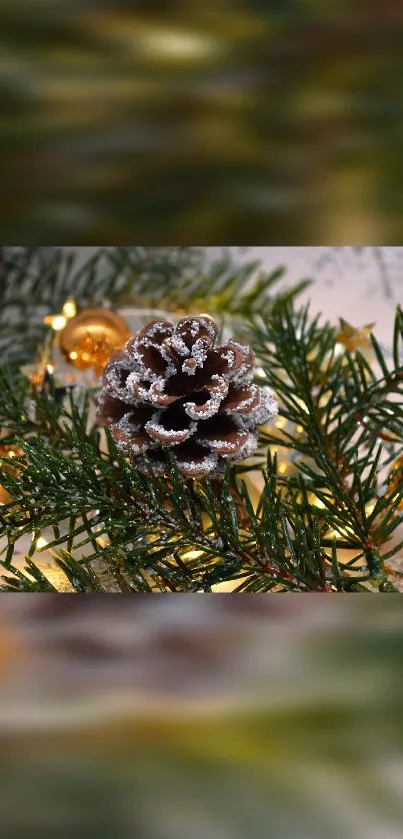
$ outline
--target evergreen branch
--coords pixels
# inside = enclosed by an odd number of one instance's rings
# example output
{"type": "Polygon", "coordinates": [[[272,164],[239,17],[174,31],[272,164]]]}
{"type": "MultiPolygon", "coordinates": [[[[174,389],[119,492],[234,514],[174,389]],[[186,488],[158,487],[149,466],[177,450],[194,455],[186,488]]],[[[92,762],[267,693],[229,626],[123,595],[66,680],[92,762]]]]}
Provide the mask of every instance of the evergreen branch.
{"type": "Polygon", "coordinates": [[[137,306],[168,311],[182,309],[195,311],[206,310],[213,314],[240,320],[259,311],[268,311],[275,300],[292,300],[308,283],[308,279],[274,296],[275,287],[285,274],[285,268],[279,268],[269,274],[259,271],[259,262],[253,262],[241,267],[234,265],[228,255],[208,269],[203,269],[201,249],[187,247],[167,248],[131,247],[100,248],[82,265],[78,266],[76,253],[54,248],[1,248],[0,256],[0,354],[4,362],[18,369],[25,363],[32,362],[46,335],[43,317],[60,312],[67,299],[72,297],[79,307],[109,304],[122,308],[137,306]]]}
{"type": "Polygon", "coordinates": [[[72,297],[79,306],[100,305],[107,303],[117,303],[129,286],[132,294],[158,284],[161,280],[161,266],[164,265],[164,278],[167,285],[179,276],[186,277],[186,270],[199,262],[199,251],[191,248],[130,248],[130,271],[118,257],[114,258],[115,249],[98,249],[82,266],[78,266],[76,253],[57,248],[3,248],[0,253],[0,354],[5,363],[18,367],[34,360],[37,351],[46,334],[43,318],[47,315],[60,312],[67,299],[72,297]]]}
{"type": "MultiPolygon", "coordinates": [[[[334,327],[310,316],[308,307],[293,310],[294,290],[272,297],[282,271],[256,279],[256,263],[236,271],[225,261],[201,274],[191,255],[181,250],[168,262],[161,251],[128,248],[109,250],[101,256],[107,266],[104,286],[99,280],[100,255],[74,275],[71,257],[66,261],[41,253],[19,255],[13,275],[27,280],[40,296],[42,286],[37,274],[38,265],[51,276],[61,303],[72,281],[87,298],[97,290],[119,291],[119,300],[149,294],[151,275],[157,278],[156,290],[169,287],[171,307],[197,301],[197,295],[204,295],[204,307],[240,322],[238,336],[248,331],[259,362],[259,383],[272,386],[281,402],[282,429],[271,428],[262,431],[260,455],[262,490],[254,500],[245,477],[255,463],[230,467],[222,479],[185,480],[170,459],[168,476],[156,478],[151,469],[142,473],[119,452],[109,432],[101,433],[91,418],[92,394],[79,388],[60,394],[50,375],[41,393],[32,393],[17,368],[0,371],[0,424],[4,432],[3,441],[15,445],[16,457],[0,456],[0,483],[10,497],[2,507],[0,523],[4,544],[1,565],[5,570],[2,591],[53,591],[53,587],[41,570],[36,540],[44,530],[53,533],[46,546],[74,592],[211,591],[222,581],[232,581],[237,592],[393,590],[386,564],[401,548],[401,543],[391,549],[387,543],[400,523],[403,489],[386,482],[382,471],[403,451],[403,372],[401,360],[402,314],[396,312],[393,359],[388,361],[375,339],[371,339],[379,370],[374,369],[360,352],[336,355],[334,327]],[[292,459],[292,470],[283,475],[269,446],[285,447],[292,459]],[[19,539],[33,535],[23,571],[15,566],[15,552],[19,539]],[[347,559],[342,556],[346,548],[353,552],[347,559]]],[[[4,293],[7,306],[15,298],[4,293]]]]}

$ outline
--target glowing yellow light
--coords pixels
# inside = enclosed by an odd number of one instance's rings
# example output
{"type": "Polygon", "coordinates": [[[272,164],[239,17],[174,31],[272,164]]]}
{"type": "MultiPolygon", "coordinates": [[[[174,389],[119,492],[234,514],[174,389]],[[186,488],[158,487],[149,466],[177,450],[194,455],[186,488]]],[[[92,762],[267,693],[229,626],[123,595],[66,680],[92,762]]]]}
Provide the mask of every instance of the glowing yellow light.
{"type": "Polygon", "coordinates": [[[51,326],[52,329],[57,332],[61,331],[65,328],[67,321],[73,318],[77,312],[77,308],[74,300],[68,299],[63,306],[62,313],[60,314],[52,314],[45,317],[43,319],[44,324],[51,326]]]}
{"type": "Polygon", "coordinates": [[[67,318],[63,315],[51,315],[44,318],[44,322],[46,325],[50,325],[53,330],[57,332],[63,330],[67,322],[67,318]]]}
{"type": "Polygon", "coordinates": [[[63,307],[62,312],[63,316],[67,319],[70,319],[76,315],[77,311],[77,309],[75,301],[71,299],[68,299],[65,303],[63,307]]]}
{"type": "Polygon", "coordinates": [[[303,426],[299,425],[297,425],[296,428],[296,432],[299,434],[301,434],[304,430],[303,426]]]}
{"type": "Polygon", "coordinates": [[[198,550],[190,550],[181,555],[182,560],[187,560],[196,559],[200,556],[201,556],[203,552],[198,550]]]}
{"type": "Polygon", "coordinates": [[[365,509],[367,514],[371,514],[375,508],[376,504],[375,502],[371,502],[371,503],[367,505],[365,509]]]}
{"type": "Polygon", "coordinates": [[[54,365],[55,364],[49,363],[46,365],[46,369],[49,374],[52,374],[54,371],[55,368],[54,365]]]}
{"type": "Polygon", "coordinates": [[[78,352],[76,351],[71,351],[69,354],[69,358],[73,360],[77,359],[78,357],[78,352]]]}
{"type": "Polygon", "coordinates": [[[285,462],[281,462],[278,466],[278,471],[281,475],[282,474],[286,473],[288,464],[285,462]]]}
{"type": "Polygon", "coordinates": [[[315,503],[315,507],[316,506],[319,508],[325,508],[325,504],[320,499],[316,499],[314,503],[315,503]]]}
{"type": "Polygon", "coordinates": [[[101,536],[98,537],[96,537],[96,540],[100,546],[101,547],[105,547],[109,545],[111,543],[103,537],[101,536]]]}
{"type": "Polygon", "coordinates": [[[39,550],[43,548],[48,544],[47,540],[41,536],[37,539],[36,544],[36,548],[39,550]]]}
{"type": "Polygon", "coordinates": [[[7,453],[7,456],[10,458],[14,458],[16,456],[16,452],[12,449],[9,449],[7,453]]]}
{"type": "Polygon", "coordinates": [[[281,429],[285,427],[287,420],[283,417],[278,417],[275,424],[278,429],[281,429]]]}

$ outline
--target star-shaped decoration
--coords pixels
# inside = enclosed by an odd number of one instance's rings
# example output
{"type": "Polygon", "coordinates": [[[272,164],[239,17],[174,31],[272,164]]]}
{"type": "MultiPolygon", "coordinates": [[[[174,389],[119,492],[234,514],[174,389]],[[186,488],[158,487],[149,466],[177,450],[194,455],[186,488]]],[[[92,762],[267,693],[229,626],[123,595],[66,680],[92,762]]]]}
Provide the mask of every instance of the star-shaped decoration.
{"type": "Polygon", "coordinates": [[[336,343],[345,348],[348,352],[353,353],[359,350],[366,352],[372,351],[372,345],[370,337],[372,331],[376,323],[367,324],[359,328],[354,327],[342,318],[339,319],[340,326],[337,334],[336,335],[336,343]]]}

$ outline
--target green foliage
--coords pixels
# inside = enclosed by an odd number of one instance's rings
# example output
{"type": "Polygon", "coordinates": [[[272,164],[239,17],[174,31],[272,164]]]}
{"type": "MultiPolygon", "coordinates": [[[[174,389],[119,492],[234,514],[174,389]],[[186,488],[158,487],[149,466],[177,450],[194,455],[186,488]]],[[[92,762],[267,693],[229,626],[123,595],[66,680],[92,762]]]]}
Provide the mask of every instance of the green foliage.
{"type": "MultiPolygon", "coordinates": [[[[271,274],[259,271],[259,262],[251,262],[241,268],[234,266],[228,254],[206,270],[202,265],[202,252],[196,248],[149,248],[133,247],[99,248],[81,265],[76,252],[55,248],[0,248],[0,354],[3,363],[18,369],[21,365],[32,362],[36,351],[45,339],[47,330],[42,320],[45,316],[61,312],[64,303],[71,296],[79,306],[112,304],[118,305],[162,308],[169,311],[183,307],[197,311],[206,310],[223,317],[236,317],[240,320],[270,308],[276,287],[285,274],[285,268],[279,268],[271,274]]],[[[309,280],[303,280],[298,286],[284,289],[275,299],[290,300],[308,284],[309,280]]]]}
{"type": "Polygon", "coordinates": [[[150,248],[134,247],[126,249],[126,260],[124,264],[118,256],[122,249],[107,249],[100,248],[80,266],[76,252],[55,248],[12,248],[2,247],[0,251],[0,354],[3,362],[16,367],[33,361],[35,353],[47,333],[42,320],[46,315],[59,313],[67,298],[73,296],[78,305],[99,305],[107,301],[112,303],[122,297],[129,287],[131,293],[141,296],[145,289],[152,287],[158,289],[163,282],[168,289],[178,276],[182,277],[186,269],[196,268],[200,259],[199,250],[191,248],[150,248]]]}
{"type": "Polygon", "coordinates": [[[118,451],[109,433],[100,432],[93,420],[94,393],[78,385],[61,395],[51,376],[41,392],[33,394],[16,366],[0,371],[2,443],[13,444],[22,453],[13,458],[1,456],[0,482],[11,497],[2,507],[1,524],[3,551],[1,563],[10,575],[3,578],[2,590],[49,591],[55,589],[40,566],[37,538],[42,532],[53,534],[46,546],[72,590],[83,592],[212,591],[219,582],[232,581],[237,592],[393,590],[387,563],[403,546],[391,541],[401,520],[402,489],[386,481],[385,471],[403,451],[403,315],[397,310],[391,359],[387,357],[372,335],[375,366],[361,353],[336,352],[336,328],[310,316],[308,308],[294,308],[295,289],[270,296],[283,271],[256,280],[257,264],[237,272],[226,259],[203,276],[196,252],[176,251],[167,262],[162,252],[129,248],[98,253],[78,274],[58,255],[45,255],[55,272],[51,304],[45,280],[33,279],[43,253],[18,256],[20,276],[25,277],[21,260],[28,262],[38,310],[42,304],[42,290],[47,307],[71,294],[83,302],[103,293],[116,300],[149,301],[149,277],[154,276],[153,295],[164,291],[173,306],[191,307],[204,298],[203,308],[231,323],[236,335],[248,336],[257,355],[259,383],[271,386],[279,398],[284,427],[263,428],[258,457],[246,464],[229,467],[223,479],[183,480],[172,461],[166,479],[138,472],[118,451]],[[23,571],[13,563],[18,540],[33,535],[23,571]],[[274,446],[287,451],[291,468],[281,469],[274,446]],[[248,478],[251,470],[261,478],[258,499],[248,478]],[[104,280],[97,273],[102,265],[104,280]]]}

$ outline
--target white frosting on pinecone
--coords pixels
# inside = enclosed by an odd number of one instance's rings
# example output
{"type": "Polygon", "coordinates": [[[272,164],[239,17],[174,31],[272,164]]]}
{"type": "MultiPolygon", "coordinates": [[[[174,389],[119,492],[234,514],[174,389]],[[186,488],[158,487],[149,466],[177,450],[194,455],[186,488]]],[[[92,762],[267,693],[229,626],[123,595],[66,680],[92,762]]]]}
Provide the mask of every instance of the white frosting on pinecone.
{"type": "Polygon", "coordinates": [[[207,316],[185,317],[175,325],[164,321],[153,321],[128,341],[123,350],[114,353],[103,372],[103,386],[96,414],[100,423],[110,427],[113,437],[124,454],[135,458],[140,469],[145,464],[145,454],[157,474],[167,471],[166,449],[170,449],[175,457],[180,471],[187,477],[199,477],[220,472],[226,459],[241,460],[253,453],[257,446],[256,429],[277,415],[277,405],[271,389],[253,384],[254,370],[254,356],[250,346],[231,340],[225,345],[214,346],[219,327],[207,316]]]}

